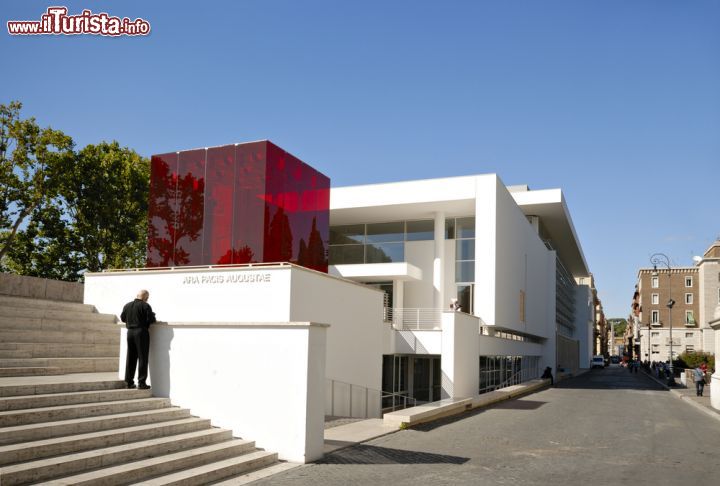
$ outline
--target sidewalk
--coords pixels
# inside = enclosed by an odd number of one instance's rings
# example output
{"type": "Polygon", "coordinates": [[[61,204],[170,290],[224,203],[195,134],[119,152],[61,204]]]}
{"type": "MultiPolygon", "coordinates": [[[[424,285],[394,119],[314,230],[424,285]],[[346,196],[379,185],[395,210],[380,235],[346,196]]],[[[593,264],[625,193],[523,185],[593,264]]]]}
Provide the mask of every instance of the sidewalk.
{"type": "MultiPolygon", "coordinates": [[[[397,424],[388,424],[383,418],[357,420],[337,426],[325,429],[324,436],[325,440],[324,447],[324,453],[326,454],[402,430],[397,424]]],[[[518,398],[525,395],[530,394],[545,388],[549,385],[549,380],[533,380],[518,385],[514,385],[475,397],[471,405],[467,405],[472,409],[488,407],[502,401],[518,398]]],[[[405,409],[401,412],[410,413],[414,410],[421,411],[431,405],[441,402],[432,402],[434,403],[405,409]]],[[[434,415],[430,413],[426,421],[430,421],[446,417],[447,413],[440,412],[434,415]]],[[[457,415],[467,409],[459,409],[451,415],[457,415]]]]}
{"type": "Polygon", "coordinates": [[[646,372],[646,376],[653,380],[671,392],[671,393],[697,409],[718,420],[720,420],[720,412],[711,406],[711,387],[706,384],[702,397],[697,397],[694,385],[690,386],[686,388],[681,385],[671,388],[667,386],[664,380],[661,380],[646,372]]]}

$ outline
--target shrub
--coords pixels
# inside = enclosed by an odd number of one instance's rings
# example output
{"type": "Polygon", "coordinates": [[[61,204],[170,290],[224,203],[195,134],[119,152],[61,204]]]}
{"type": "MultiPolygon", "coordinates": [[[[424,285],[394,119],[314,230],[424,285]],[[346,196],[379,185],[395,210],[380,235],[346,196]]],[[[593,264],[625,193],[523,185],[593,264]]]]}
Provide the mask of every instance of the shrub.
{"type": "Polygon", "coordinates": [[[685,352],[680,355],[674,362],[675,367],[690,368],[694,368],[705,362],[710,370],[715,370],[715,358],[713,354],[702,352],[689,353],[685,352]]]}

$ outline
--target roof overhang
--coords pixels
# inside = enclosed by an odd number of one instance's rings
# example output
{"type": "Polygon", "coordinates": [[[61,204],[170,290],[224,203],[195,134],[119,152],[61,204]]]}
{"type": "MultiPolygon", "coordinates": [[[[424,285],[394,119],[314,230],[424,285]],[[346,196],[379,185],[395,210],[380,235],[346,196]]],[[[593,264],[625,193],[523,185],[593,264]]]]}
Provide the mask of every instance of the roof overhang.
{"type": "Polygon", "coordinates": [[[550,189],[546,190],[514,191],[510,193],[526,216],[538,216],[543,226],[551,240],[550,243],[565,267],[573,277],[588,277],[590,273],[585,258],[561,189],[550,189]]]}
{"type": "Polygon", "coordinates": [[[337,276],[356,281],[369,282],[378,282],[395,280],[410,281],[418,281],[422,280],[422,270],[415,266],[406,262],[396,262],[394,263],[358,264],[336,265],[331,265],[328,272],[330,275],[337,276]]]}

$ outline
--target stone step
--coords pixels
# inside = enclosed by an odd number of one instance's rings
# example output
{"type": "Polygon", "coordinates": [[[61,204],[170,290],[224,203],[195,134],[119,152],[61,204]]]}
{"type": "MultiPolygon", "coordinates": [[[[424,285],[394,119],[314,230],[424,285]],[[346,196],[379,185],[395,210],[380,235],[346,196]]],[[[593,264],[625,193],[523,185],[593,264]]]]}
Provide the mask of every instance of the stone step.
{"type": "Polygon", "coordinates": [[[210,420],[193,417],[183,419],[101,431],[53,438],[49,439],[0,446],[0,466],[56,456],[118,445],[128,442],[128,438],[138,441],[208,429],[211,427],[210,420]]]}
{"type": "Polygon", "coordinates": [[[104,380],[99,381],[77,381],[37,383],[29,383],[17,385],[4,385],[0,386],[0,397],[5,397],[35,395],[42,395],[56,393],[65,393],[107,390],[126,388],[125,382],[121,380],[114,380],[110,381],[104,380]]]}
{"type": "Polygon", "coordinates": [[[39,367],[58,368],[63,373],[109,372],[118,370],[118,356],[112,357],[93,357],[71,358],[33,358],[11,359],[0,359],[0,368],[22,368],[39,367]]]}
{"type": "Polygon", "coordinates": [[[298,463],[284,462],[277,462],[263,468],[247,473],[242,473],[237,475],[231,476],[226,479],[213,483],[214,486],[239,486],[247,484],[293,469],[302,465],[298,463]]]}
{"type": "Polygon", "coordinates": [[[169,407],[152,410],[144,410],[133,412],[87,417],[77,419],[38,423],[0,428],[0,445],[4,445],[45,439],[67,435],[89,433],[99,431],[181,419],[190,417],[190,410],[177,407],[169,407]]]}
{"type": "Polygon", "coordinates": [[[94,306],[86,304],[41,299],[9,296],[5,295],[0,295],[0,307],[14,307],[44,309],[66,310],[68,311],[94,313],[95,311],[94,306]]]}
{"type": "MultiPolygon", "coordinates": [[[[167,455],[191,451],[195,449],[232,442],[231,431],[217,428],[211,428],[202,430],[113,446],[7,466],[2,469],[2,477],[3,485],[12,485],[32,483],[74,474],[82,473],[102,467],[107,470],[117,465],[130,466],[134,463],[143,462],[149,458],[160,458],[167,455]]],[[[240,441],[235,444],[236,453],[246,452],[254,448],[254,443],[250,441],[240,441]]],[[[218,449],[222,451],[229,448],[226,447],[218,449]]]]}
{"type": "Polygon", "coordinates": [[[0,412],[0,427],[10,427],[47,422],[54,422],[75,419],[82,417],[89,417],[110,415],[166,408],[170,406],[170,400],[166,398],[146,398],[144,399],[123,400],[108,402],[55,406],[21,410],[13,410],[0,412]]]}
{"type": "Polygon", "coordinates": [[[55,331],[49,330],[45,331],[29,330],[12,330],[0,329],[0,342],[13,343],[66,343],[89,344],[120,344],[120,327],[113,331],[104,330],[102,331],[55,331]]]}
{"type": "Polygon", "coordinates": [[[111,390],[97,390],[77,392],[62,393],[40,394],[25,396],[17,396],[0,398],[0,411],[7,411],[28,409],[67,405],[89,403],[104,402],[142,398],[152,398],[152,390],[128,389],[113,389],[111,390]]]}
{"type": "Polygon", "coordinates": [[[0,358],[33,358],[90,357],[97,357],[118,356],[120,351],[119,344],[87,344],[65,343],[0,343],[0,358]]]}
{"type": "Polygon", "coordinates": [[[0,316],[0,329],[10,331],[15,330],[58,331],[66,332],[69,331],[96,331],[119,332],[120,326],[112,322],[104,321],[63,319],[53,318],[16,317],[0,316]]]}
{"type": "Polygon", "coordinates": [[[37,484],[56,485],[109,485],[132,484],[155,476],[166,475],[178,470],[193,468],[212,462],[216,462],[246,453],[248,449],[254,447],[254,442],[238,439],[228,441],[174,453],[97,470],[72,476],[52,479],[50,482],[37,484]]]}
{"type": "Polygon", "coordinates": [[[35,376],[44,376],[65,374],[64,371],[57,367],[10,367],[8,368],[0,368],[0,377],[12,377],[35,376]]]}
{"type": "Polygon", "coordinates": [[[0,349],[0,358],[6,359],[9,358],[30,358],[34,357],[31,349],[0,349]]]}
{"type": "Polygon", "coordinates": [[[172,485],[184,486],[197,485],[204,485],[233,476],[243,474],[273,465],[277,462],[277,454],[259,450],[242,455],[180,471],[133,484],[137,485],[151,486],[172,485]]]}
{"type": "Polygon", "coordinates": [[[20,317],[20,318],[53,319],[57,319],[79,321],[87,321],[113,323],[117,322],[117,317],[112,314],[104,314],[98,313],[91,309],[89,310],[85,309],[80,311],[74,310],[40,308],[33,306],[24,307],[6,306],[0,306],[0,318],[20,317]]]}

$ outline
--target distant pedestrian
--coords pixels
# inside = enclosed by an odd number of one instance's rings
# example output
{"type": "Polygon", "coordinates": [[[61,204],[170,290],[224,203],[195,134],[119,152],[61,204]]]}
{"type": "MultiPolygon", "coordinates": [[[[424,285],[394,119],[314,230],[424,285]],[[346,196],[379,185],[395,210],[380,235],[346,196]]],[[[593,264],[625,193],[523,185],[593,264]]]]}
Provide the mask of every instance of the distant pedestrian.
{"type": "Polygon", "coordinates": [[[702,397],[704,389],[704,373],[699,365],[693,371],[693,377],[696,387],[696,392],[697,396],[702,397]]]}
{"type": "Polygon", "coordinates": [[[120,316],[127,328],[127,351],[125,375],[125,380],[128,388],[135,388],[134,377],[137,366],[138,372],[138,389],[149,389],[147,382],[150,338],[149,333],[149,326],[156,321],[155,315],[147,301],[150,293],[146,290],[140,290],[135,299],[125,305],[120,316]]]}
{"type": "Polygon", "coordinates": [[[549,379],[552,387],[554,383],[554,380],[551,367],[547,366],[549,367],[546,367],[542,376],[540,377],[543,379],[549,379]]]}

